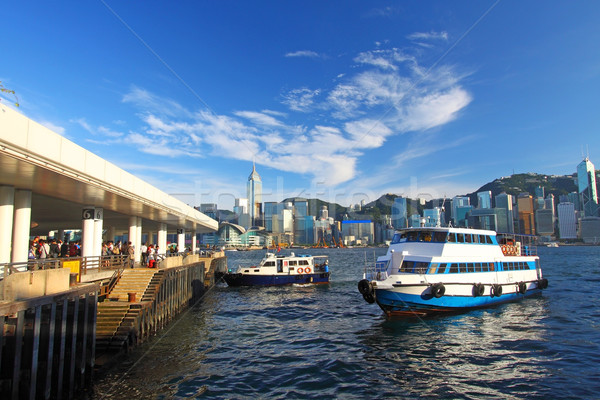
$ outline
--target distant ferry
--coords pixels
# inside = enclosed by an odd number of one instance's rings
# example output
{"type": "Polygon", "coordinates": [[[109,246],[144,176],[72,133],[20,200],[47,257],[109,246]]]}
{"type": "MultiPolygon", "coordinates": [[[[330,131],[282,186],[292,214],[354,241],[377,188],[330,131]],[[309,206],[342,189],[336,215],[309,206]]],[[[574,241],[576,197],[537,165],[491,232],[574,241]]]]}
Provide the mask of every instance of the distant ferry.
{"type": "Polygon", "coordinates": [[[228,271],[223,277],[226,283],[230,286],[249,286],[272,285],[303,284],[322,284],[329,283],[329,279],[330,275],[327,256],[296,255],[292,252],[289,256],[279,255],[272,253],[267,253],[258,266],[240,266],[234,271],[228,271]]]}
{"type": "Polygon", "coordinates": [[[374,265],[367,266],[362,280],[358,282],[358,289],[368,303],[377,303],[388,316],[423,316],[474,309],[517,300],[539,293],[549,285],[547,279],[542,277],[542,272],[532,237],[511,234],[503,235],[492,231],[461,228],[412,228],[399,231],[395,234],[386,254],[378,258],[374,265]]]}

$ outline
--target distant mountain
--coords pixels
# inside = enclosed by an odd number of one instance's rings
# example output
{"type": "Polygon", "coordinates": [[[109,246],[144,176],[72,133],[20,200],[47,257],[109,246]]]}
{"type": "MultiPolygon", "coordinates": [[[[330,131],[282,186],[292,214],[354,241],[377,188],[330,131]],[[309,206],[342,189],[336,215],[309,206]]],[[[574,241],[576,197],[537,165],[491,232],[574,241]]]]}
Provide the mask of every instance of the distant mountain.
{"type": "Polygon", "coordinates": [[[552,193],[558,203],[558,196],[577,191],[576,174],[564,176],[548,175],[529,173],[525,174],[514,174],[508,177],[503,177],[495,180],[484,185],[474,192],[466,195],[471,198],[471,204],[476,204],[478,192],[487,191],[491,191],[493,197],[503,192],[516,196],[525,191],[535,197],[535,191],[538,186],[544,187],[545,197],[552,193]]]}

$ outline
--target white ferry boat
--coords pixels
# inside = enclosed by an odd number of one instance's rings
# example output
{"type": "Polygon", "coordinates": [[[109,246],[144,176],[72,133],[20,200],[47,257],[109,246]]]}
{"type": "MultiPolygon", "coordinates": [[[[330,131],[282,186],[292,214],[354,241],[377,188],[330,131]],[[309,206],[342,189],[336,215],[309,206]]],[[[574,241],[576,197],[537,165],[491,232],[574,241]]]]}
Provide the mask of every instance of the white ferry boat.
{"type": "Polygon", "coordinates": [[[548,286],[548,281],[543,277],[533,238],[529,236],[509,234],[497,234],[493,231],[446,227],[430,228],[412,228],[399,231],[395,234],[386,254],[378,258],[374,265],[367,266],[362,280],[358,282],[358,289],[368,303],[377,303],[388,316],[420,316],[468,310],[516,300],[539,293],[548,286]]]}
{"type": "Polygon", "coordinates": [[[222,277],[229,286],[285,285],[288,284],[320,284],[329,283],[329,279],[330,275],[327,256],[295,255],[293,252],[287,256],[268,253],[265,256],[257,266],[240,266],[234,271],[230,270],[222,277]]]}

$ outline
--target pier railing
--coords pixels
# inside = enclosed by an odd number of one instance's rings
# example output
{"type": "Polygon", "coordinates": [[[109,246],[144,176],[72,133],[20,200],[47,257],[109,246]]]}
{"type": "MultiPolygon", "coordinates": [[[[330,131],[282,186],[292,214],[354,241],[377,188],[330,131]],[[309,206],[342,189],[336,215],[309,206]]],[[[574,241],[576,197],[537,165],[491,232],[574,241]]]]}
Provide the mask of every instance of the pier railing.
{"type": "MultiPolygon", "coordinates": [[[[4,279],[4,277],[14,273],[71,267],[74,272],[83,275],[91,271],[95,272],[115,270],[119,270],[130,267],[131,261],[128,255],[113,255],[109,256],[70,257],[60,258],[32,259],[26,262],[10,263],[0,264],[0,280],[4,279]]],[[[170,253],[154,255],[155,259],[159,266],[161,261],[169,257],[180,256],[184,258],[193,254],[196,254],[205,257],[215,253],[214,251],[198,250],[194,253],[190,252],[170,253]]]]}

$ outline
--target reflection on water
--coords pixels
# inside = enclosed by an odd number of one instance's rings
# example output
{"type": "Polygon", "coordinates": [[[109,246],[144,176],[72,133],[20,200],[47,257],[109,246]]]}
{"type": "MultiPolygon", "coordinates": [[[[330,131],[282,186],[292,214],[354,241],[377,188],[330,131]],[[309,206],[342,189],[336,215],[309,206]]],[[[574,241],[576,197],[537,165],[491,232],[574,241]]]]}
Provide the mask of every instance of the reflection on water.
{"type": "MultiPolygon", "coordinates": [[[[540,297],[457,315],[420,320],[387,320],[379,308],[365,303],[355,286],[362,273],[364,252],[357,250],[318,250],[313,253],[329,253],[332,276],[330,285],[270,287],[266,288],[231,288],[221,285],[211,290],[200,303],[169,325],[167,330],[131,354],[128,361],[97,382],[92,398],[182,398],[195,397],[203,399],[308,398],[474,398],[596,398],[599,390],[600,336],[598,326],[599,309],[593,301],[600,280],[599,253],[596,248],[540,249],[545,276],[550,279],[550,286],[540,297]]],[[[244,252],[230,257],[230,264],[258,262],[263,252],[244,252]]]]}

